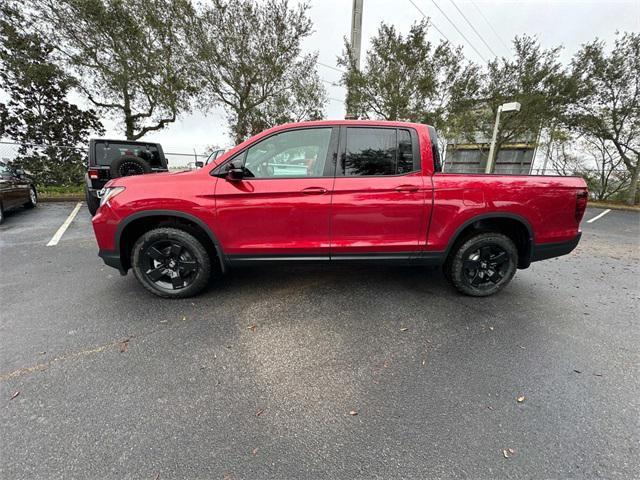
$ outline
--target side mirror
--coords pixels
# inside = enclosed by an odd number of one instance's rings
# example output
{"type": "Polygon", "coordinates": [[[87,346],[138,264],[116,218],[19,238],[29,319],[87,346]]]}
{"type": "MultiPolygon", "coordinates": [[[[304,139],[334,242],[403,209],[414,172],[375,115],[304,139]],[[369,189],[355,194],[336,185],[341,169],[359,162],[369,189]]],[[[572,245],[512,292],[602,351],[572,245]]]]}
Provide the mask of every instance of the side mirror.
{"type": "Polygon", "coordinates": [[[23,177],[25,173],[23,169],[15,169],[15,173],[17,177],[23,177]]]}
{"type": "Polygon", "coordinates": [[[204,166],[204,162],[200,161],[196,161],[195,164],[195,168],[202,168],[204,166]]]}
{"type": "Polygon", "coordinates": [[[241,166],[240,168],[236,167],[232,164],[229,164],[229,168],[226,171],[226,176],[225,178],[229,181],[240,181],[243,179],[244,175],[244,170],[241,166]]]}

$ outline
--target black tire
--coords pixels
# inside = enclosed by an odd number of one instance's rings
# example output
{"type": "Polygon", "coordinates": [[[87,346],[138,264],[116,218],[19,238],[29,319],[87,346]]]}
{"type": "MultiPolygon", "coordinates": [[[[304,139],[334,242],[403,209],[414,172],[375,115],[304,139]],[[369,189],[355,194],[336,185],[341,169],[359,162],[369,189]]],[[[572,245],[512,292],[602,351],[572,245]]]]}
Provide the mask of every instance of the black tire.
{"type": "Polygon", "coordinates": [[[516,272],[518,260],[518,251],[512,240],[503,234],[487,232],[475,235],[462,243],[453,253],[448,266],[446,275],[458,291],[469,296],[482,297],[492,295],[504,288],[511,280],[516,272]]]}
{"type": "Polygon", "coordinates": [[[135,276],[145,289],[156,295],[165,298],[186,298],[197,294],[205,288],[211,275],[211,261],[210,254],[199,240],[191,234],[177,228],[158,228],[147,232],[136,241],[132,250],[132,268],[135,276]]]}
{"type": "Polygon", "coordinates": [[[37,206],[38,200],[37,192],[34,186],[32,186],[34,185],[30,186],[29,199],[24,205],[24,207],[29,208],[33,208],[37,206]]]}
{"type": "Polygon", "coordinates": [[[100,202],[99,198],[98,198],[90,193],[88,188],[89,187],[85,186],[85,196],[86,202],[88,209],[92,216],[94,216],[99,208],[100,202]]]}
{"type": "Polygon", "coordinates": [[[2,205],[2,203],[0,203],[0,223],[1,225],[4,221],[4,209],[2,205]]]}
{"type": "Polygon", "coordinates": [[[152,172],[150,164],[146,161],[139,157],[129,155],[125,155],[113,161],[110,167],[111,178],[117,178],[127,176],[146,174],[152,172]]]}

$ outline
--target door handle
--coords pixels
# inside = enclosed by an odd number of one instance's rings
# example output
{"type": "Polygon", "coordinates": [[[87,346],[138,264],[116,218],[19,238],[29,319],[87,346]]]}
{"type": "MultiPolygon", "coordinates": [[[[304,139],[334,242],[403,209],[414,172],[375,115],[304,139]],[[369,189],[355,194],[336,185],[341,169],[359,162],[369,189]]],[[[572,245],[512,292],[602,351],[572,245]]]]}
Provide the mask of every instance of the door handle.
{"type": "Polygon", "coordinates": [[[399,192],[415,192],[419,190],[419,187],[415,185],[401,185],[395,188],[395,190],[399,192]]]}
{"type": "Polygon", "coordinates": [[[321,195],[327,193],[327,189],[320,187],[309,187],[307,188],[306,188],[301,191],[303,194],[310,195],[321,195]]]}

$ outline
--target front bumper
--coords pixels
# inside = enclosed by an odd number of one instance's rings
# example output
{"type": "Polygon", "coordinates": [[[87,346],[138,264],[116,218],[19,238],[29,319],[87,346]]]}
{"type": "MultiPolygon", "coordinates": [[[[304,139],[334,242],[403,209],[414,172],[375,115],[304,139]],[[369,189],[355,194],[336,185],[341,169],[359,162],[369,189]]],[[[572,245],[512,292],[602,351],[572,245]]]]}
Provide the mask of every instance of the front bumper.
{"type": "Polygon", "coordinates": [[[538,244],[534,244],[532,248],[531,258],[531,262],[539,261],[560,256],[565,255],[573,251],[578,244],[581,238],[582,232],[579,232],[575,238],[568,241],[554,243],[538,244]]]}
{"type": "Polygon", "coordinates": [[[111,251],[99,250],[98,256],[103,259],[104,263],[109,266],[117,269],[123,276],[127,274],[127,270],[123,267],[120,256],[119,252],[115,251],[111,251]]]}

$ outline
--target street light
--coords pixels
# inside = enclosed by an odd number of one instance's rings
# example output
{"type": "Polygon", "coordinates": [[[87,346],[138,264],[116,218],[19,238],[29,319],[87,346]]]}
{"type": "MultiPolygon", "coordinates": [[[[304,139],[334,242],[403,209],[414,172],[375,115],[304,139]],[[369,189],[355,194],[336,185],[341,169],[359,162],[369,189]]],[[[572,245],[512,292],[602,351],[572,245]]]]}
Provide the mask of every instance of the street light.
{"type": "Polygon", "coordinates": [[[488,174],[492,172],[494,163],[494,154],[498,131],[500,118],[502,112],[513,112],[511,111],[519,112],[521,108],[521,104],[518,102],[508,102],[510,103],[505,103],[498,107],[493,133],[489,154],[485,170],[485,173],[488,174]]]}

